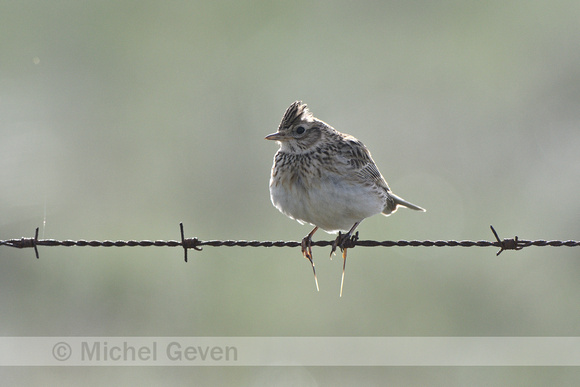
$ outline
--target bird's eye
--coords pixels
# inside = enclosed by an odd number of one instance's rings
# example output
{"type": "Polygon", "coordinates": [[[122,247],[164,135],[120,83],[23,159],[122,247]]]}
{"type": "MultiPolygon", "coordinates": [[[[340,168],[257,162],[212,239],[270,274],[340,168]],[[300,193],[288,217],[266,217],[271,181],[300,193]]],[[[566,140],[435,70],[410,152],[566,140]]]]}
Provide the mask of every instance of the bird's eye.
{"type": "Polygon", "coordinates": [[[305,128],[302,126],[298,126],[296,129],[296,133],[299,134],[303,134],[305,132],[305,128]]]}

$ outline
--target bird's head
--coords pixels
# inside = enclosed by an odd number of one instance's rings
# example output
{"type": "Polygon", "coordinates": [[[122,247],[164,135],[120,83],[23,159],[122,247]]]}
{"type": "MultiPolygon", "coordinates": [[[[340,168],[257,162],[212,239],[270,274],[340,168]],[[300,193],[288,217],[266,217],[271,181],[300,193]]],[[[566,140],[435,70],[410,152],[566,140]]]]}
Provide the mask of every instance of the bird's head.
{"type": "Polygon", "coordinates": [[[323,135],[323,130],[326,125],[321,121],[313,117],[306,104],[303,104],[302,101],[296,101],[287,108],[282,119],[277,132],[270,134],[264,139],[278,141],[282,150],[292,152],[301,153],[306,151],[316,145],[323,135]]]}

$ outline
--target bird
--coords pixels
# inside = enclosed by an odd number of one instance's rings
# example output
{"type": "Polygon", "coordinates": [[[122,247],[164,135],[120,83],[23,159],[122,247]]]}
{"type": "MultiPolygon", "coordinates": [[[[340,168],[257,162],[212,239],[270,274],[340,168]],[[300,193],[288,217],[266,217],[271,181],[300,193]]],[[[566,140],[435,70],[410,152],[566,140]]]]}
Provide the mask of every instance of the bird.
{"type": "Polygon", "coordinates": [[[306,104],[301,101],[295,101],[286,110],[279,125],[277,132],[267,135],[265,139],[275,141],[280,145],[274,157],[269,184],[271,202],[280,212],[302,224],[307,223],[315,227],[301,240],[302,255],[310,261],[314,275],[316,288],[319,289],[311,248],[313,235],[319,229],[338,236],[331,246],[331,259],[338,246],[343,251],[343,266],[340,293],[341,298],[343,289],[347,247],[357,236],[352,234],[364,219],[379,213],[388,216],[396,211],[399,206],[425,212],[424,208],[411,203],[394,194],[379,171],[366,146],[353,136],[339,132],[327,123],[313,116],[306,104]]]}

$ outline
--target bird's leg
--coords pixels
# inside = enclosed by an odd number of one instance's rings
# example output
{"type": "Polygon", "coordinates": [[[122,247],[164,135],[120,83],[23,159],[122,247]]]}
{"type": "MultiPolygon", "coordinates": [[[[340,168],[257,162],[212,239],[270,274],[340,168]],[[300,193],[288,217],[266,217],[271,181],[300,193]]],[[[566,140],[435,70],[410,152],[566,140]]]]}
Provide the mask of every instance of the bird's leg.
{"type": "Polygon", "coordinates": [[[341,247],[343,258],[343,268],[342,273],[340,293],[340,297],[342,297],[342,292],[343,288],[345,271],[347,252],[347,248],[349,248],[344,245],[350,240],[353,244],[357,237],[358,233],[353,237],[352,235],[353,233],[360,223],[361,222],[356,222],[348,232],[344,235],[339,232],[338,236],[332,245],[331,256],[335,253],[337,247],[341,247]]]}
{"type": "Polygon", "coordinates": [[[301,248],[303,256],[309,260],[311,264],[314,276],[317,291],[319,291],[319,287],[315,270],[315,267],[313,262],[312,251],[311,247],[312,239],[311,239],[313,235],[318,229],[318,227],[315,227],[307,236],[303,238],[301,244],[301,248]]]}

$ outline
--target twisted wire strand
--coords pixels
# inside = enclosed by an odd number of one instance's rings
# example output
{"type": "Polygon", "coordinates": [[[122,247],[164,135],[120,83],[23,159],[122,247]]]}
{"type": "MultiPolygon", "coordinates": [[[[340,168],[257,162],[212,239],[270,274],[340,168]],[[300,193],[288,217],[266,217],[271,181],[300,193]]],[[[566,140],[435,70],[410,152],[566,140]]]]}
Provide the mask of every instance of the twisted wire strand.
{"type": "MultiPolygon", "coordinates": [[[[196,238],[185,238],[183,224],[180,222],[181,241],[173,240],[166,241],[162,240],[119,240],[115,241],[109,240],[100,241],[96,240],[70,240],[38,239],[38,228],[35,229],[35,238],[25,238],[0,240],[0,246],[4,245],[17,248],[33,248],[38,259],[38,246],[46,246],[50,247],[61,246],[69,247],[76,246],[82,247],[86,246],[95,247],[180,247],[184,248],[185,261],[187,262],[187,249],[201,251],[203,246],[218,247],[296,247],[301,246],[301,242],[295,241],[274,241],[220,240],[200,240],[196,238]]],[[[496,240],[492,241],[482,240],[477,241],[465,240],[460,241],[452,240],[406,240],[390,241],[358,240],[358,233],[344,243],[340,248],[352,248],[357,246],[370,247],[495,247],[500,248],[496,255],[498,255],[505,250],[520,250],[526,247],[534,246],[543,247],[580,247],[580,241],[569,240],[565,241],[559,240],[522,240],[517,237],[504,239],[500,239],[494,228],[490,226],[496,240]]],[[[313,241],[311,245],[320,247],[331,246],[335,241],[313,241]]]]}

